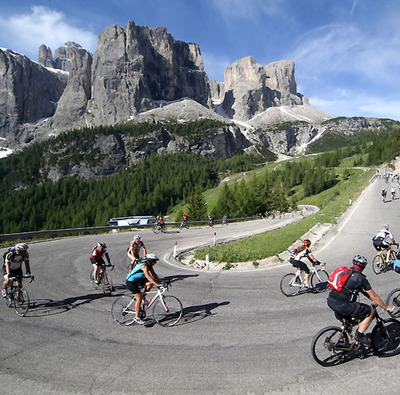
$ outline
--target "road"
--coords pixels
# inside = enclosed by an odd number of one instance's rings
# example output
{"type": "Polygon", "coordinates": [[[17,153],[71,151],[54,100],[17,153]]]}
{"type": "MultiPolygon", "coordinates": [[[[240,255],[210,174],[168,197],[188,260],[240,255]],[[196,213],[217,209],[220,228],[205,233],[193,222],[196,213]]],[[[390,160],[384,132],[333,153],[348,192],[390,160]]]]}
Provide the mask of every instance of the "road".
{"type": "MultiPolygon", "coordinates": [[[[355,360],[333,368],[322,368],[311,358],[310,345],[314,334],[322,327],[338,323],[326,304],[326,294],[305,294],[288,299],[278,290],[281,277],[292,269],[290,265],[247,271],[208,271],[192,270],[165,263],[164,258],[173,251],[175,241],[181,249],[195,243],[202,244],[213,237],[213,233],[229,232],[231,237],[254,231],[254,227],[266,227],[266,219],[242,224],[231,224],[225,228],[216,225],[213,229],[198,228],[155,235],[149,230],[139,232],[149,251],[164,257],[155,270],[162,276],[175,279],[170,292],[180,298],[184,306],[184,317],[177,327],[163,328],[157,325],[121,327],[111,319],[110,310],[113,300],[124,292],[123,285],[127,262],[126,249],[134,233],[130,232],[112,233],[104,235],[75,237],[31,244],[30,252],[35,282],[27,285],[33,305],[26,317],[20,318],[4,304],[0,304],[0,319],[2,334],[0,342],[0,384],[3,393],[80,394],[200,394],[281,393],[285,394],[316,393],[320,394],[345,393],[358,394],[397,393],[400,382],[397,367],[400,357],[380,358],[374,356],[355,360]],[[88,257],[92,247],[99,239],[106,242],[116,267],[112,274],[117,289],[111,297],[90,288],[89,275],[91,267],[88,257]]],[[[371,239],[383,223],[389,223],[394,234],[400,236],[399,207],[400,199],[382,204],[380,196],[383,181],[377,180],[358,199],[343,220],[335,237],[328,236],[315,253],[317,258],[328,263],[328,271],[340,265],[351,265],[352,256],[362,252],[371,262],[374,255],[371,239]]],[[[365,271],[374,289],[384,297],[399,284],[400,277],[393,271],[376,276],[369,265],[365,271]]]]}

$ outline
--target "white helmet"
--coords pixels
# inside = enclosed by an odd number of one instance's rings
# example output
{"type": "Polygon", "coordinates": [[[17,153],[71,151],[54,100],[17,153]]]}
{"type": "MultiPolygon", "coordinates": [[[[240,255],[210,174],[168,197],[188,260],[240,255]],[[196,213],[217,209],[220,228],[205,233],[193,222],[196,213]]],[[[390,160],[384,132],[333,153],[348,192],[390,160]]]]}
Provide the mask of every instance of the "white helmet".
{"type": "Polygon", "coordinates": [[[383,224],[383,229],[388,230],[389,230],[389,225],[387,224],[383,224]]]}
{"type": "Polygon", "coordinates": [[[146,260],[157,261],[160,259],[154,254],[151,253],[146,255],[146,260]]]}
{"type": "Polygon", "coordinates": [[[20,252],[24,252],[27,251],[28,247],[29,246],[25,243],[15,244],[15,249],[20,252]]]}
{"type": "Polygon", "coordinates": [[[136,235],[133,237],[133,241],[140,241],[141,239],[142,238],[138,235],[136,235]]]}

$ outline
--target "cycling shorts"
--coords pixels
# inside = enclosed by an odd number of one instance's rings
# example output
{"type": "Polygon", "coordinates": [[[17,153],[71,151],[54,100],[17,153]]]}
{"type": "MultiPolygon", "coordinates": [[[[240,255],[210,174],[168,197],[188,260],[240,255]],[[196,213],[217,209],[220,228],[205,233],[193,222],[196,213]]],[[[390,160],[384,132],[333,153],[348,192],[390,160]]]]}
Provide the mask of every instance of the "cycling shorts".
{"type": "MultiPolygon", "coordinates": [[[[13,277],[23,276],[23,272],[21,267],[13,270],[10,270],[10,276],[13,277]]],[[[3,275],[5,276],[7,275],[6,268],[5,264],[3,264],[2,269],[3,275]]]]}
{"type": "Polygon", "coordinates": [[[336,313],[343,316],[347,316],[362,320],[371,314],[371,306],[365,303],[353,302],[347,303],[342,301],[338,301],[328,297],[327,302],[328,306],[336,313]]]}
{"type": "Polygon", "coordinates": [[[290,262],[294,267],[298,268],[308,274],[310,273],[310,270],[307,265],[303,262],[299,260],[293,259],[295,258],[290,258],[290,262]]]}
{"type": "Polygon", "coordinates": [[[373,243],[374,248],[378,251],[385,250],[389,248],[390,246],[386,241],[382,240],[374,240],[373,243]]]}
{"type": "Polygon", "coordinates": [[[105,262],[103,258],[99,259],[101,260],[96,260],[96,258],[92,257],[90,257],[90,260],[91,264],[95,264],[99,266],[104,265],[105,265],[105,262]]]}
{"type": "Polygon", "coordinates": [[[141,292],[140,287],[143,287],[147,280],[148,279],[141,279],[137,281],[126,281],[126,288],[130,290],[134,295],[141,292]]]}

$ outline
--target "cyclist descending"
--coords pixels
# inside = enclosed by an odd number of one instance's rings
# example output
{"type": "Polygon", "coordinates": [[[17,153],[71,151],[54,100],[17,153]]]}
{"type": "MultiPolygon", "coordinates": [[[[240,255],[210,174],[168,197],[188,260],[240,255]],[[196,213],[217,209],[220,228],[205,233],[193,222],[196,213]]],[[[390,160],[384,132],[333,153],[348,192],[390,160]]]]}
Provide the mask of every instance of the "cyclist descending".
{"type": "Polygon", "coordinates": [[[390,256],[391,250],[390,244],[385,240],[389,239],[394,244],[396,244],[396,242],[393,235],[392,234],[389,230],[389,226],[388,224],[384,224],[381,229],[372,239],[374,248],[378,251],[377,256],[380,251],[385,250],[386,250],[386,261],[388,261],[390,256]]]}
{"type": "Polygon", "coordinates": [[[317,260],[311,252],[311,242],[308,238],[303,241],[303,245],[298,246],[293,252],[293,254],[290,258],[290,263],[294,266],[305,272],[304,278],[305,282],[305,287],[308,288],[310,287],[309,282],[310,274],[310,270],[305,262],[303,262],[303,259],[306,258],[315,265],[319,265],[321,262],[317,260]]]}
{"type": "MultiPolygon", "coordinates": [[[[5,257],[5,261],[2,267],[4,277],[2,293],[3,298],[7,296],[7,288],[9,285],[9,278],[14,277],[23,277],[22,267],[22,263],[25,262],[26,275],[31,275],[30,269],[30,265],[28,249],[28,245],[25,243],[21,243],[10,249],[5,257]]],[[[19,285],[22,288],[22,279],[18,279],[19,285]]]]}
{"type": "Polygon", "coordinates": [[[141,303],[144,295],[140,290],[140,286],[145,286],[145,292],[150,291],[153,285],[160,286],[160,280],[158,276],[154,270],[154,266],[159,259],[155,254],[148,254],[144,262],[139,262],[128,274],[126,278],[126,288],[130,290],[134,295],[136,299],[135,308],[135,317],[134,322],[135,322],[143,326],[144,322],[139,316],[141,303]]]}
{"type": "Polygon", "coordinates": [[[390,311],[391,307],[385,304],[377,294],[375,293],[366,277],[362,272],[365,268],[367,264],[367,259],[361,255],[356,255],[353,259],[353,272],[346,282],[344,287],[339,291],[332,289],[329,294],[327,302],[329,307],[334,311],[337,318],[340,318],[336,315],[350,317],[361,320],[355,335],[355,340],[368,346],[372,341],[364,334],[373,320],[375,311],[373,307],[364,303],[357,302],[359,292],[371,300],[386,311],[390,311]]]}
{"type": "Polygon", "coordinates": [[[382,199],[382,200],[385,204],[385,198],[386,200],[387,193],[386,189],[382,189],[381,193],[382,199]]]}
{"type": "Polygon", "coordinates": [[[391,189],[391,195],[393,201],[395,199],[396,189],[397,188],[393,187],[391,189]]]}
{"type": "Polygon", "coordinates": [[[97,285],[99,284],[98,279],[98,274],[99,266],[104,265],[105,265],[105,260],[104,262],[103,256],[105,256],[107,260],[109,265],[111,265],[111,263],[109,255],[107,249],[106,243],[102,242],[99,242],[94,248],[93,246],[92,252],[90,256],[90,261],[92,264],[94,270],[93,273],[93,277],[94,281],[97,285]]]}
{"type": "Polygon", "coordinates": [[[145,256],[147,255],[147,251],[145,246],[143,242],[142,243],[141,238],[139,235],[135,235],[128,248],[127,253],[128,256],[131,260],[130,269],[128,270],[132,270],[136,263],[136,260],[140,258],[140,250],[143,249],[143,252],[145,256]]]}

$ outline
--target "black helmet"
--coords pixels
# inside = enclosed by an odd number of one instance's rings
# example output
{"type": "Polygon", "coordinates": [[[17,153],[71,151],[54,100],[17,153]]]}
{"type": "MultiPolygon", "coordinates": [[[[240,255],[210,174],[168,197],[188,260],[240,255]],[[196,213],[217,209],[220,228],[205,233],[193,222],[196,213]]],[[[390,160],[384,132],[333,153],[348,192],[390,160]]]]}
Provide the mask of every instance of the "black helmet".
{"type": "Polygon", "coordinates": [[[366,257],[363,256],[358,254],[354,256],[353,261],[353,265],[355,265],[361,268],[361,269],[365,268],[368,262],[366,257]]]}

